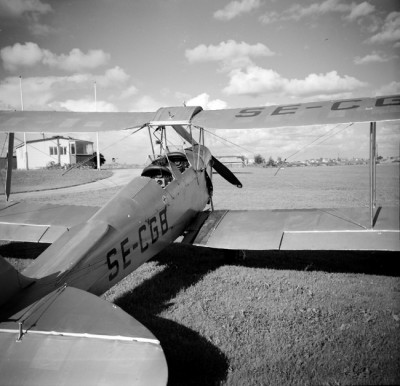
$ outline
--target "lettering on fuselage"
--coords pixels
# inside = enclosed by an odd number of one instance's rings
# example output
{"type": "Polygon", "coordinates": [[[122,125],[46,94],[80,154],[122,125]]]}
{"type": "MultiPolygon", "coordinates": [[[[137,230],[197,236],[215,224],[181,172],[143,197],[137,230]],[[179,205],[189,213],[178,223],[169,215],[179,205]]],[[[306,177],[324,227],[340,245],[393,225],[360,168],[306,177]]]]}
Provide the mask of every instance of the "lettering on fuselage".
{"type": "Polygon", "coordinates": [[[137,248],[141,253],[145,253],[148,250],[149,246],[157,243],[160,237],[168,233],[167,206],[156,215],[150,218],[143,224],[139,228],[136,235],[131,236],[135,241],[133,242],[126,237],[114,247],[108,251],[106,255],[107,265],[110,272],[109,275],[109,281],[113,280],[117,277],[121,270],[127,269],[132,264],[131,256],[137,248]]]}
{"type": "MultiPolygon", "coordinates": [[[[296,114],[297,111],[313,109],[321,109],[328,106],[322,103],[317,105],[304,106],[300,104],[286,105],[282,106],[278,106],[272,111],[270,115],[275,116],[292,114],[296,114]]],[[[359,103],[363,101],[362,99],[348,99],[350,100],[345,100],[333,102],[329,109],[332,111],[336,111],[349,110],[356,109],[361,107],[359,103]]],[[[235,115],[235,117],[240,118],[250,118],[255,117],[261,114],[267,107],[263,106],[264,107],[259,107],[247,108],[240,110],[238,114],[235,115]]],[[[375,101],[375,107],[397,106],[400,105],[400,97],[386,97],[384,98],[377,98],[375,101]]]]}

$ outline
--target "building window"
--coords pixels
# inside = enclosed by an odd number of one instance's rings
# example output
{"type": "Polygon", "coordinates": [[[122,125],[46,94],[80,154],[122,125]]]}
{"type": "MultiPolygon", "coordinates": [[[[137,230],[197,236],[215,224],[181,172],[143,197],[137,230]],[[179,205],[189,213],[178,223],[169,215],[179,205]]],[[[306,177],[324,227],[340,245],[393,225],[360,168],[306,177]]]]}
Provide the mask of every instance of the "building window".
{"type": "Polygon", "coordinates": [[[60,155],[66,155],[67,153],[67,149],[64,145],[64,147],[59,147],[60,151],[60,155]]]}
{"type": "Polygon", "coordinates": [[[50,146],[50,155],[57,155],[57,147],[55,146],[50,146]]]}
{"type": "Polygon", "coordinates": [[[73,155],[77,154],[76,153],[75,149],[75,145],[76,144],[72,143],[70,145],[70,153],[73,155]]]}

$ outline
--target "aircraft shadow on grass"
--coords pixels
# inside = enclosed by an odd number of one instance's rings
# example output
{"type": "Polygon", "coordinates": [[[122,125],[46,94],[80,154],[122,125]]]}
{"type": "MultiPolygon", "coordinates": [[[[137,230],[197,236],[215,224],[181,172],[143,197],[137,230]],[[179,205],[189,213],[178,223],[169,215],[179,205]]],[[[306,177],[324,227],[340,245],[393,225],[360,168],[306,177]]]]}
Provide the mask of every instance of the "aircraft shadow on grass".
{"type": "Polygon", "coordinates": [[[386,252],[288,251],[246,252],[245,258],[241,252],[201,248],[188,245],[173,244],[152,259],[166,268],[130,291],[123,294],[115,300],[116,304],[148,327],[161,341],[168,363],[170,385],[198,383],[203,384],[217,384],[225,379],[229,368],[228,359],[221,350],[212,344],[197,332],[170,320],[157,316],[174,304],[170,301],[177,296],[179,292],[197,283],[206,275],[224,265],[230,264],[253,268],[283,269],[305,271],[318,271],[348,273],[360,273],[393,276],[400,276],[400,272],[395,263],[395,254],[386,252]]]}
{"type": "MultiPolygon", "coordinates": [[[[175,298],[179,292],[199,282],[204,276],[224,265],[233,265],[251,268],[261,268],[282,270],[317,271],[336,273],[348,273],[369,274],[400,277],[400,269],[396,266],[395,252],[343,251],[250,251],[231,251],[196,247],[189,245],[173,244],[152,259],[166,268],[134,288],[120,295],[115,301],[123,310],[148,327],[160,340],[168,362],[170,385],[199,383],[204,384],[217,384],[226,379],[229,367],[228,359],[222,351],[199,333],[176,322],[157,316],[172,306],[171,299],[175,298]]],[[[0,246],[0,255],[25,259],[36,258],[47,246],[28,243],[13,243],[0,246]]]]}

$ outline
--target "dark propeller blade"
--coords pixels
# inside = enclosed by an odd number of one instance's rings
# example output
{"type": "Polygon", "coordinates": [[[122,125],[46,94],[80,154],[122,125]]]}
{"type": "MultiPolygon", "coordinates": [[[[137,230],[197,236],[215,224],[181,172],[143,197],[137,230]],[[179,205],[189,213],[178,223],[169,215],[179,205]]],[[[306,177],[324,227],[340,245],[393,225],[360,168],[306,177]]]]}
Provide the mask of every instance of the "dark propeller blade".
{"type": "Polygon", "coordinates": [[[213,168],[226,180],[239,188],[243,188],[241,183],[233,173],[223,164],[217,159],[213,156],[212,155],[213,164],[213,168]]]}
{"type": "Polygon", "coordinates": [[[174,130],[186,141],[189,143],[193,143],[195,146],[197,143],[192,137],[184,128],[182,125],[173,125],[174,130]]]}
{"type": "MultiPolygon", "coordinates": [[[[226,180],[239,188],[242,188],[242,184],[230,170],[212,155],[213,164],[213,168],[226,180]]],[[[197,143],[191,136],[184,128],[183,126],[179,125],[174,125],[172,126],[179,135],[188,142],[196,145],[197,143]]]]}

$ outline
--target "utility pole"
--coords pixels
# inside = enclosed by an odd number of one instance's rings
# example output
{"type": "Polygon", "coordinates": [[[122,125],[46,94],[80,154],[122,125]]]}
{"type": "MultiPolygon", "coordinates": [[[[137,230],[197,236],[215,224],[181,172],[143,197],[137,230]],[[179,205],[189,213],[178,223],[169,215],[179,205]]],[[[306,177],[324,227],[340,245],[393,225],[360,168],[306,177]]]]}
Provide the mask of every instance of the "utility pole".
{"type": "MultiPolygon", "coordinates": [[[[96,145],[97,153],[96,151],[97,161],[97,170],[100,171],[100,160],[99,141],[99,134],[100,133],[96,132],[96,145]]],[[[97,85],[95,80],[94,83],[94,88],[95,106],[95,112],[97,112],[97,85]]]]}
{"type": "MultiPolygon", "coordinates": [[[[29,169],[27,151],[26,132],[24,132],[24,151],[25,165],[27,171],[29,169]]],[[[21,107],[21,111],[24,111],[23,97],[22,88],[22,78],[23,77],[19,76],[20,82],[20,95],[21,107]]]]}

